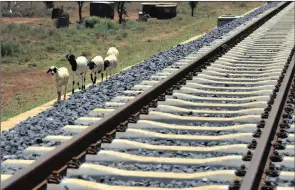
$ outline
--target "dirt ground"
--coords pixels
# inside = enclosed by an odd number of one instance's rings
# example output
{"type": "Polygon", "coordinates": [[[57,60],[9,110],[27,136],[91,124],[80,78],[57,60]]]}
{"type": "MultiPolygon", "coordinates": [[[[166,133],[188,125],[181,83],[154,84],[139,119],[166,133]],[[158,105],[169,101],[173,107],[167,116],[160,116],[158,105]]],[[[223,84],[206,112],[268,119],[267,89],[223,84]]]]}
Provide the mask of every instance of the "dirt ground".
{"type": "Polygon", "coordinates": [[[7,18],[0,18],[0,24],[6,24],[10,23],[21,24],[30,24],[39,22],[42,19],[40,18],[32,18],[18,17],[14,17],[10,18],[6,17],[7,18]]]}
{"type": "Polygon", "coordinates": [[[17,98],[18,95],[25,94],[41,94],[38,92],[42,92],[43,88],[35,88],[39,86],[39,85],[51,87],[53,88],[54,87],[51,76],[47,75],[44,73],[40,71],[14,71],[6,72],[2,71],[1,74],[1,95],[3,100],[2,105],[4,107],[10,103],[13,99],[17,98]],[[18,93],[15,92],[20,92],[18,93]]]}

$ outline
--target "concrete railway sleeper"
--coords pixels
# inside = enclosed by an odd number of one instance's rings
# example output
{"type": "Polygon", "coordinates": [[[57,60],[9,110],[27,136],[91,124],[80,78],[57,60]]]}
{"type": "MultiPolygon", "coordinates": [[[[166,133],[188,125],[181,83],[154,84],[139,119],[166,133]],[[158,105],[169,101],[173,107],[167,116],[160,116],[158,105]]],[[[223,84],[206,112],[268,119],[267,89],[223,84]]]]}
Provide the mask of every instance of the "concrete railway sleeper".
{"type": "MultiPolygon", "coordinates": [[[[294,2],[282,3],[279,8],[270,10],[257,18],[204,48],[167,68],[106,103],[104,108],[98,108],[91,111],[88,116],[77,119],[74,125],[67,125],[62,130],[69,132],[73,136],[46,136],[40,146],[30,146],[22,153],[30,159],[19,160],[8,159],[1,163],[4,168],[13,172],[1,174],[2,189],[56,189],[131,190],[162,190],[167,189],[202,190],[251,189],[249,184],[256,189],[257,185],[247,175],[253,171],[266,167],[268,176],[274,177],[278,184],[277,190],[285,190],[292,186],[294,175],[294,154],[295,143],[294,134],[295,130],[294,115],[294,78],[292,86],[290,76],[294,76],[294,35],[294,2]],[[263,163],[256,167],[255,159],[262,147],[270,148],[262,143],[272,127],[267,128],[275,114],[282,114],[276,138],[275,151],[271,150],[267,152],[275,161],[263,163]],[[289,94],[284,92],[291,86],[289,94]],[[282,168],[281,172],[276,172],[276,168],[282,168]]],[[[272,183],[268,180],[262,183],[261,190],[272,183]]],[[[264,172],[258,171],[255,177],[261,177],[264,172]]]]}

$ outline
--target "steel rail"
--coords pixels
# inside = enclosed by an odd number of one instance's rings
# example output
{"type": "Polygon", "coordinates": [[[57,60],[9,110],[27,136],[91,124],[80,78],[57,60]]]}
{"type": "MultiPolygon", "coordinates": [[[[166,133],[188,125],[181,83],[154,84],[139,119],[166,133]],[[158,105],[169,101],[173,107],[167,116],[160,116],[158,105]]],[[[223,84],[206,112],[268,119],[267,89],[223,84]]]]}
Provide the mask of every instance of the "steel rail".
{"type": "MultiPolygon", "coordinates": [[[[279,146],[284,146],[284,145],[280,143],[281,139],[284,139],[284,137],[279,137],[279,134],[283,135],[284,132],[280,131],[285,129],[283,128],[281,128],[281,124],[284,124],[284,114],[287,112],[283,111],[282,110],[280,117],[279,123],[275,133],[277,134],[274,138],[272,142],[272,145],[269,152],[263,173],[261,179],[258,189],[265,189],[274,190],[274,189],[270,180],[267,179],[270,177],[275,177],[276,174],[280,175],[277,172],[276,166],[273,165],[273,162],[276,162],[284,158],[280,155],[274,156],[276,150],[281,150],[281,147],[279,146]]],[[[287,103],[289,95],[291,95],[292,85],[292,84],[295,85],[295,75],[293,75],[291,85],[288,91],[286,101],[284,102],[283,109],[285,110],[287,103]]],[[[295,52],[295,48],[294,46],[294,50],[295,52]]]]}
{"type": "Polygon", "coordinates": [[[295,71],[295,58],[294,49],[293,47],[291,54],[293,53],[292,59],[285,75],[280,88],[269,115],[269,119],[266,120],[265,126],[253,156],[250,163],[249,168],[248,168],[241,184],[240,190],[255,190],[259,188],[262,176],[264,172],[264,168],[265,168],[272,145],[272,140],[274,139],[281,117],[286,99],[290,89],[295,71]]]}
{"type": "Polygon", "coordinates": [[[123,122],[127,121],[131,115],[139,112],[145,106],[160,96],[192,72],[199,66],[204,64],[221,53],[227,51],[227,47],[231,47],[246,37],[253,31],[259,27],[291,3],[292,2],[284,2],[282,5],[271,11],[248,26],[242,31],[234,35],[223,43],[214,47],[207,53],[201,57],[192,61],[186,66],[177,71],[145,91],[132,100],[117,109],[99,121],[94,123],[87,129],[83,131],[54,149],[54,150],[42,156],[32,164],[14,175],[3,182],[1,189],[3,190],[32,189],[47,178],[54,171],[56,171],[68,164],[69,161],[74,157],[82,153],[94,143],[100,140],[108,133],[114,130],[123,122]]]}

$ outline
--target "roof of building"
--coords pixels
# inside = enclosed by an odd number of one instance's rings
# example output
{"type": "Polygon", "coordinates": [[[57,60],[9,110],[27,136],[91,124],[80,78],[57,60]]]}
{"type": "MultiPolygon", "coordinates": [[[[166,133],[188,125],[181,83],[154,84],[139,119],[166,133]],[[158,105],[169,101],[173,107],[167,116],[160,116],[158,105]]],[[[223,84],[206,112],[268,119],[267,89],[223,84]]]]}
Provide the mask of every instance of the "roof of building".
{"type": "Polygon", "coordinates": [[[239,16],[231,15],[222,15],[217,18],[219,19],[226,18],[224,19],[229,18],[239,18],[239,16]]]}
{"type": "Polygon", "coordinates": [[[166,5],[160,4],[156,5],[156,7],[176,7],[177,5],[177,3],[173,4],[164,4],[166,5]]]}
{"type": "Polygon", "coordinates": [[[105,4],[114,4],[116,2],[109,2],[95,1],[90,2],[92,3],[105,4]]]}
{"type": "Polygon", "coordinates": [[[156,5],[154,6],[164,5],[177,6],[177,3],[164,3],[160,2],[162,3],[156,3],[151,2],[147,3],[141,3],[141,5],[156,5]]]}

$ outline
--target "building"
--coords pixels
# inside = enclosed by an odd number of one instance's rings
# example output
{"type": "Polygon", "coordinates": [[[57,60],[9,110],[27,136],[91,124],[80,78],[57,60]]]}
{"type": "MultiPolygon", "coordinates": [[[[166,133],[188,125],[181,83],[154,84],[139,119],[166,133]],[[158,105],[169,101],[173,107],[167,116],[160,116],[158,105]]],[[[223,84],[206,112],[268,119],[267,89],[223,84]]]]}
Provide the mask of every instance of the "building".
{"type": "Polygon", "coordinates": [[[156,5],[159,3],[141,3],[142,7],[142,12],[145,14],[149,14],[151,18],[157,18],[157,10],[156,5]]]}
{"type": "Polygon", "coordinates": [[[142,12],[145,14],[149,14],[151,18],[164,19],[168,19],[172,18],[176,16],[177,5],[179,5],[176,3],[141,3],[142,7],[142,12]]]}
{"type": "Polygon", "coordinates": [[[239,16],[229,15],[223,15],[219,17],[218,16],[217,27],[219,27],[232,21],[238,18],[240,18],[239,16]]]}
{"type": "Polygon", "coordinates": [[[113,2],[107,2],[93,1],[95,2],[90,2],[90,16],[97,16],[103,18],[115,19],[114,18],[114,13],[115,3],[113,2]]]}
{"type": "Polygon", "coordinates": [[[159,4],[156,6],[157,10],[157,19],[168,19],[176,17],[177,3],[173,3],[175,4],[159,4]]]}

